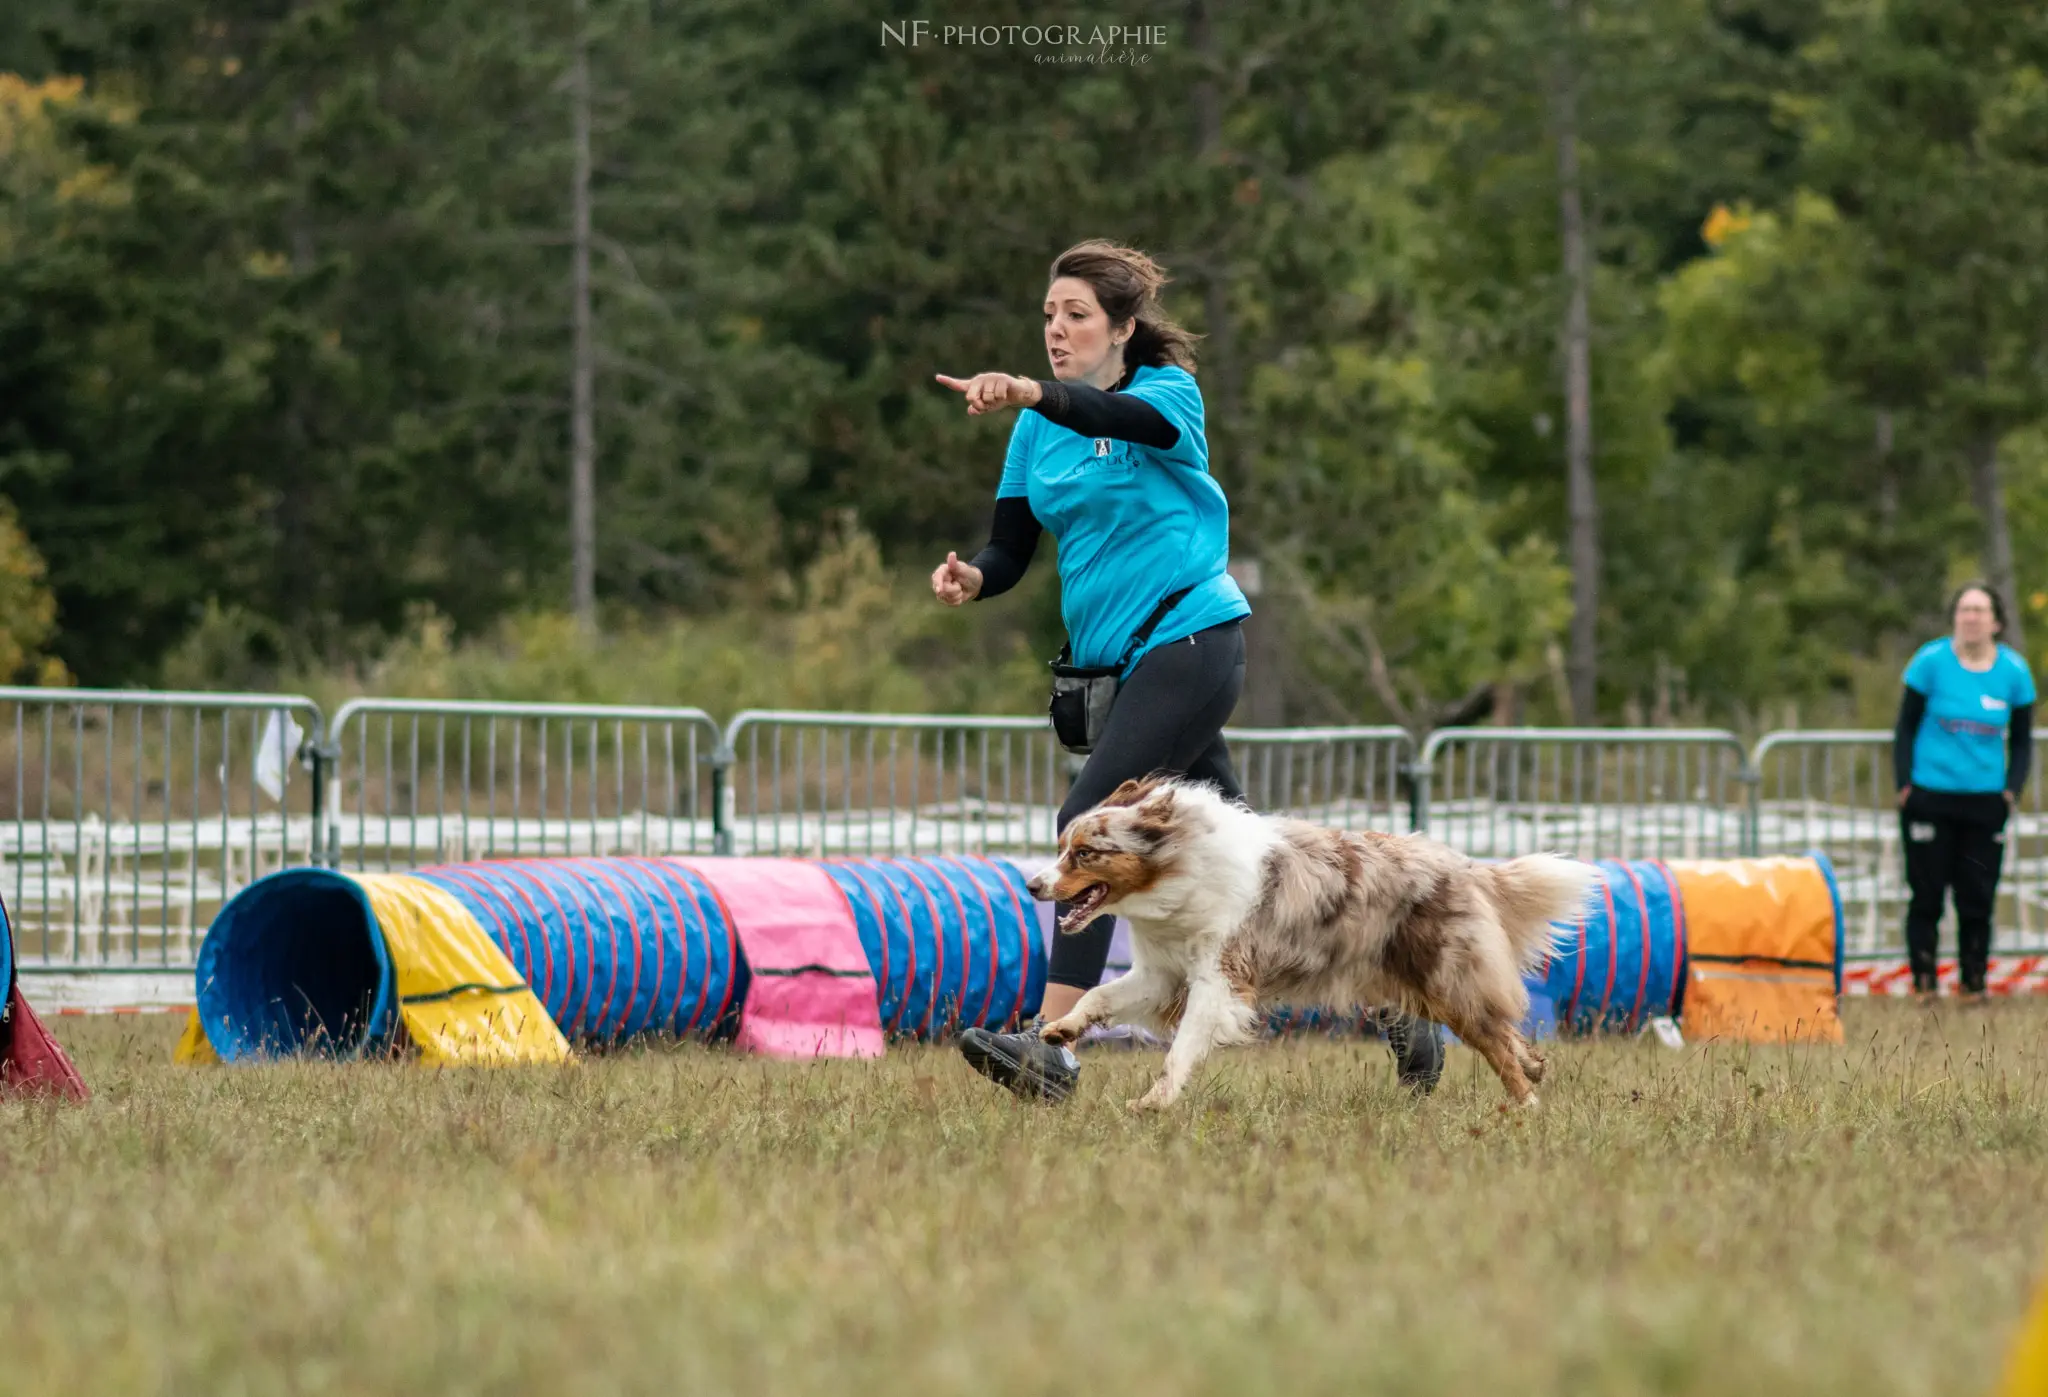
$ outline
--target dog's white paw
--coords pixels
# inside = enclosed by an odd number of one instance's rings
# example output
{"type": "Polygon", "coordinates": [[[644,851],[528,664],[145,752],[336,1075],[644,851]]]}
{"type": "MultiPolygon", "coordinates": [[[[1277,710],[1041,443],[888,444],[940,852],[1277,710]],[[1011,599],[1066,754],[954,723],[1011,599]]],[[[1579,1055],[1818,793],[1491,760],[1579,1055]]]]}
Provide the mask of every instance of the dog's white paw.
{"type": "Polygon", "coordinates": [[[1144,1095],[1126,1102],[1127,1109],[1135,1113],[1141,1113],[1163,1111],[1172,1105],[1175,1096],[1162,1085],[1156,1085],[1144,1095]]]}
{"type": "Polygon", "coordinates": [[[1539,1098],[1536,1092],[1532,1091],[1519,1103],[1523,1110],[1533,1110],[1538,1108],[1540,1104],[1539,1098]]]}
{"type": "Polygon", "coordinates": [[[1086,1023],[1068,1016],[1041,1026],[1040,1033],[1041,1040],[1049,1044],[1057,1046],[1073,1042],[1082,1036],[1086,1029],[1086,1023]]]}

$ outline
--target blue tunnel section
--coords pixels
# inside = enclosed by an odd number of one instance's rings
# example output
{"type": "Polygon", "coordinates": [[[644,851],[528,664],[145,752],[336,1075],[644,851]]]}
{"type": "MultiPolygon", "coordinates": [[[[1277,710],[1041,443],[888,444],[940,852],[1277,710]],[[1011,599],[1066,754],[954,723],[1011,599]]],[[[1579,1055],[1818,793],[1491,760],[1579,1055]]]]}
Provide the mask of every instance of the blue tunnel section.
{"type": "Polygon", "coordinates": [[[1561,948],[1527,983],[1533,1008],[1525,1029],[1538,1036],[1553,1032],[1580,1034],[1602,1031],[1632,1032],[1653,1018],[1677,1012],[1685,968],[1685,927],[1683,906],[1671,870],[1659,860],[1604,860],[1597,864],[1602,875],[1585,922],[1576,926],[1559,924],[1561,948]]]}
{"type": "Polygon", "coordinates": [[[1045,991],[1046,953],[1039,916],[1019,870],[1002,859],[958,856],[926,859],[842,859],[819,864],[845,896],[876,981],[881,1025],[887,1033],[933,1039],[967,1026],[997,1027],[1035,1015],[1045,991]]]}
{"type": "Polygon", "coordinates": [[[483,862],[418,870],[414,875],[447,891],[464,905],[527,981],[564,1035],[573,1040],[612,1041],[649,1034],[715,1035],[735,1017],[743,996],[743,960],[733,925],[708,883],[685,865],[658,859],[612,857],[483,862]]]}
{"type": "Polygon", "coordinates": [[[388,1037],[396,1011],[391,969],[384,941],[361,885],[341,873],[309,868],[285,870],[256,881],[227,903],[212,923],[201,947],[196,968],[196,1006],[210,1043],[224,1061],[291,1053],[346,1057],[388,1037]]]}
{"type": "Polygon", "coordinates": [[[13,937],[11,919],[3,903],[0,903],[0,1006],[4,1006],[11,1002],[15,984],[15,966],[13,937]]]}

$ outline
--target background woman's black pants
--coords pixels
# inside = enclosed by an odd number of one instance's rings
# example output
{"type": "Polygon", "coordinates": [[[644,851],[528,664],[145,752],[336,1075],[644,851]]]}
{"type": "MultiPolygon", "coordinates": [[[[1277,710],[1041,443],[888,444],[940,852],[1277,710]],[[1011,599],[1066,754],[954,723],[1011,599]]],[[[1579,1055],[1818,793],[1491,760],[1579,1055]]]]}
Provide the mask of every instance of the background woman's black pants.
{"type": "Polygon", "coordinates": [[[1948,793],[1914,790],[1901,813],[1905,869],[1911,897],[1905,930],[1909,961],[1916,988],[1931,988],[1936,980],[1938,926],[1945,896],[1952,890],[1958,925],[1960,986],[1967,991],[1981,991],[1985,985],[1992,934],[1992,914],[2002,863],[2008,807],[2003,793],[1948,793]]]}
{"type": "MultiPolygon", "coordinates": [[[[1231,799],[1243,798],[1222,734],[1244,686],[1245,650],[1241,623],[1233,621],[1151,649],[1138,663],[1120,689],[1099,742],[1093,748],[1059,812],[1058,830],[1112,794],[1124,781],[1164,770],[1212,783],[1231,799]]],[[[1085,990],[1095,987],[1104,975],[1115,921],[1105,914],[1075,934],[1054,936],[1048,980],[1085,990]]]]}

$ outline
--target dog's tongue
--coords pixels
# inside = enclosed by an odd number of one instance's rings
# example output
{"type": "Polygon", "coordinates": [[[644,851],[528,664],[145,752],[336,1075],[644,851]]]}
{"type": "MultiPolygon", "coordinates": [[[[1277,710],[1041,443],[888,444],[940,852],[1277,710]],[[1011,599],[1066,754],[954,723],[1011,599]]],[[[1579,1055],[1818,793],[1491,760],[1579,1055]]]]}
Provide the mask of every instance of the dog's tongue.
{"type": "Polygon", "coordinates": [[[1079,930],[1094,918],[1096,911],[1107,899],[1106,894],[1096,888],[1091,888],[1070,906],[1065,916],[1058,922],[1058,931],[1069,933],[1079,930]]]}

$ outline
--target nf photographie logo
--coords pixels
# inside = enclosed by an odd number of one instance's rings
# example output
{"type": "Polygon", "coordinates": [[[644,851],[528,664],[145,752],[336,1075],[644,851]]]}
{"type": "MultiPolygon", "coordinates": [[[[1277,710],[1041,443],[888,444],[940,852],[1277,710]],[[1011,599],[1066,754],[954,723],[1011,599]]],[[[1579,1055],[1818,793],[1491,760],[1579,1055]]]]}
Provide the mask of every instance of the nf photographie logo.
{"type": "Polygon", "coordinates": [[[1075,24],[982,24],[940,23],[920,18],[881,22],[881,43],[884,48],[944,48],[1015,49],[1029,52],[1036,63],[1110,63],[1143,64],[1149,60],[1151,50],[1164,47],[1168,41],[1167,25],[1134,26],[1075,24]]]}

